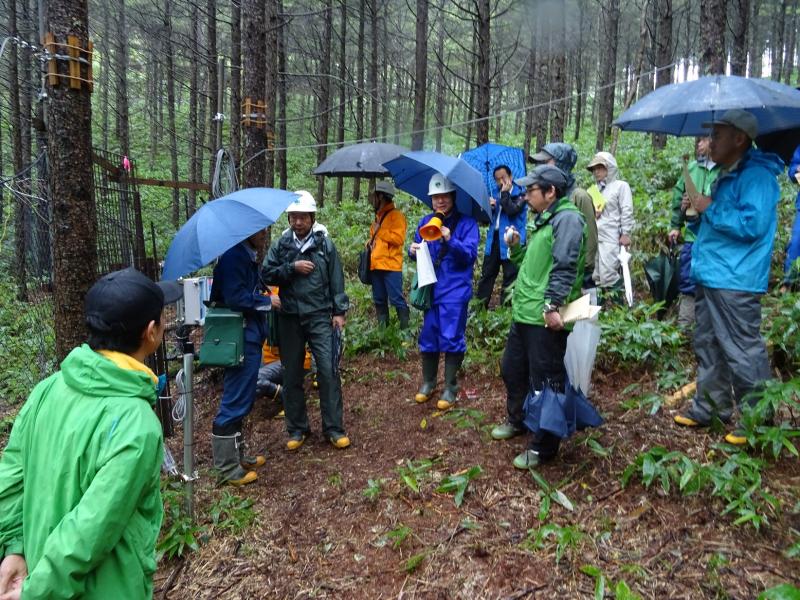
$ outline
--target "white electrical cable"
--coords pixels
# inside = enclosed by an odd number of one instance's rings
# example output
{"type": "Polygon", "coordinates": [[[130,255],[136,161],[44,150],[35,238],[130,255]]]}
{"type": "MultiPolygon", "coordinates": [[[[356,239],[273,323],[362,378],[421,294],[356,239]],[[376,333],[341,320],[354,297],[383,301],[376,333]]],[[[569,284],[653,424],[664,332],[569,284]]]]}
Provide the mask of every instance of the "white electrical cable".
{"type": "Polygon", "coordinates": [[[177,372],[175,379],[176,392],[174,396],[177,398],[174,403],[172,410],[172,417],[174,422],[182,422],[185,416],[186,411],[185,388],[185,381],[183,368],[177,372]]]}

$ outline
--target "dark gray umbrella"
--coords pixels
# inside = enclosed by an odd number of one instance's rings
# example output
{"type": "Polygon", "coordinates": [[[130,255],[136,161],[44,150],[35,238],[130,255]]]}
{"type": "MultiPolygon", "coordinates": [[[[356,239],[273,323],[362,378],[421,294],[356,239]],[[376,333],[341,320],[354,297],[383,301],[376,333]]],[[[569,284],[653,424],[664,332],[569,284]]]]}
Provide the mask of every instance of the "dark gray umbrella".
{"type": "Polygon", "coordinates": [[[389,143],[367,142],[344,147],[336,151],[326,158],[314,171],[315,175],[346,177],[381,177],[390,173],[382,164],[399,156],[403,153],[409,151],[408,148],[389,143]]]}

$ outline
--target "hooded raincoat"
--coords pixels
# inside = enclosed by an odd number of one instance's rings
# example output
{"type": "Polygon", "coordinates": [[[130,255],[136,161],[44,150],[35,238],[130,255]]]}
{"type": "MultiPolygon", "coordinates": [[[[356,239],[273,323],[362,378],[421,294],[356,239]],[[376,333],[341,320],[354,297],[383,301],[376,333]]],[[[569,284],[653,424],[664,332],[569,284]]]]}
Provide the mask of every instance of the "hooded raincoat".
{"type": "Polygon", "coordinates": [[[783,161],[776,155],[751,148],[732,168],[721,171],[712,188],[712,202],[696,221],[688,225],[697,235],[693,248],[692,277],[696,283],[705,287],[763,294],[767,289],[771,257],[777,225],[777,204],[780,192],[776,177],[783,172],[783,161]]]}
{"type": "Polygon", "coordinates": [[[608,173],[604,182],[599,185],[600,191],[605,200],[605,204],[597,218],[598,240],[601,243],[605,242],[618,244],[621,235],[631,235],[635,223],[634,218],[631,188],[627,182],[618,179],[618,167],[614,156],[607,152],[598,152],[597,157],[606,168],[608,173]]]}
{"type": "Polygon", "coordinates": [[[157,396],[153,373],[127,355],[127,364],[107,358],[84,345],[73,350],[61,364],[61,370],[37,385],[17,417],[8,444],[0,462],[0,555],[24,554],[29,572],[22,589],[22,598],[140,599],[152,597],[152,579],[156,566],[154,550],[163,515],[159,483],[163,450],[161,426],[152,408],[157,396]]]}

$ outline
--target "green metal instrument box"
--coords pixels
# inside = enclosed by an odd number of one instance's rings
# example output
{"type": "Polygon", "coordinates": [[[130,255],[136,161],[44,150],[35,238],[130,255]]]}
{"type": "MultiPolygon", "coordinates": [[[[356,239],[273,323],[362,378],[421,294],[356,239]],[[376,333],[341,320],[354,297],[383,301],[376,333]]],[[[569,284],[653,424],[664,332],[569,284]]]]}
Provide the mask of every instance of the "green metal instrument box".
{"type": "Polygon", "coordinates": [[[199,350],[199,361],[201,365],[229,367],[242,365],[244,358],[244,319],[242,313],[225,308],[214,307],[209,308],[205,318],[204,329],[204,338],[199,350]]]}

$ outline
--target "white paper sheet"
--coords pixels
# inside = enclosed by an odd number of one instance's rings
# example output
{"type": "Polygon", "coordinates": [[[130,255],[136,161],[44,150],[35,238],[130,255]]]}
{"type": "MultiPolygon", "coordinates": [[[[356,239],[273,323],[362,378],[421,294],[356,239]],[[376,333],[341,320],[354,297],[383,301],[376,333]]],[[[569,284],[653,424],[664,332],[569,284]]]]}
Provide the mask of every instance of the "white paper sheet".
{"type": "Polygon", "coordinates": [[[435,272],[429,249],[426,242],[422,241],[416,253],[418,286],[422,287],[429,284],[438,282],[435,272]]]}

